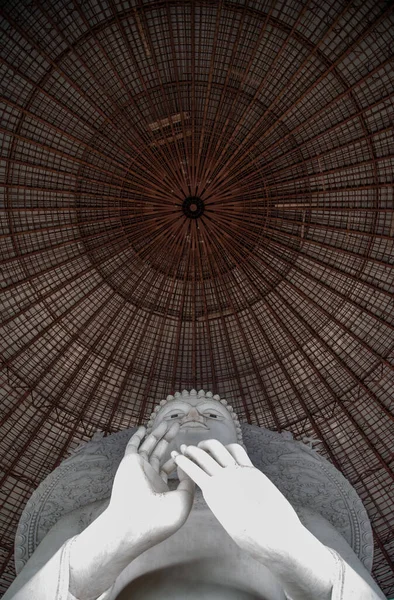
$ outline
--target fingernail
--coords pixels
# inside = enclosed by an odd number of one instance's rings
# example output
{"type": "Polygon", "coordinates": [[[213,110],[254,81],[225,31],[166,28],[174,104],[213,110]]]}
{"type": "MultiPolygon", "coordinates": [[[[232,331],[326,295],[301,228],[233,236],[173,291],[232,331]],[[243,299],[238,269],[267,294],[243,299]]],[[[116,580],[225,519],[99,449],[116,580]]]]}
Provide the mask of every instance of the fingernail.
{"type": "Polygon", "coordinates": [[[175,458],[181,454],[175,450],[174,450],[172,452],[171,450],[171,455],[174,459],[175,458]]]}
{"type": "Polygon", "coordinates": [[[181,444],[180,449],[183,454],[186,451],[187,447],[187,445],[185,444],[181,444]]]}

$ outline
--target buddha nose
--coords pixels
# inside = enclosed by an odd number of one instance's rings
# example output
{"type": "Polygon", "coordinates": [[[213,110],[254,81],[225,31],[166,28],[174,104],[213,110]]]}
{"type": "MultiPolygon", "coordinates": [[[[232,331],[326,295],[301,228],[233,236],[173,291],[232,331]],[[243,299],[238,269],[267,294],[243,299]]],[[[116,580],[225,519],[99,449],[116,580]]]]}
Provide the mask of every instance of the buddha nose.
{"type": "Polygon", "coordinates": [[[191,407],[191,408],[187,414],[180,421],[181,425],[182,424],[193,421],[194,422],[199,422],[204,423],[204,419],[203,417],[198,411],[195,407],[191,407]]]}

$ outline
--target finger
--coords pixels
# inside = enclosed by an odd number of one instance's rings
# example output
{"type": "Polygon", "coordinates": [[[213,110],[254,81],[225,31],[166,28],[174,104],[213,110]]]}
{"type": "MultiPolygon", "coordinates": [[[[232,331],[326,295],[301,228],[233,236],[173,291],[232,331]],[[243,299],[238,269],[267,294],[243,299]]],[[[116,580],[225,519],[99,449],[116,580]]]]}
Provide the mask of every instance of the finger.
{"type": "Polygon", "coordinates": [[[163,464],[160,470],[159,474],[165,483],[168,483],[168,477],[177,467],[175,462],[173,458],[171,458],[163,464]]]}
{"type": "Polygon", "coordinates": [[[195,484],[188,477],[188,480],[181,481],[176,490],[162,496],[161,500],[163,503],[168,505],[168,509],[164,508],[163,514],[166,512],[170,513],[174,515],[179,528],[184,523],[192,509],[195,489],[195,484]]]}
{"type": "Polygon", "coordinates": [[[172,423],[164,437],[164,438],[168,443],[172,441],[176,436],[179,431],[180,427],[180,423],[179,422],[175,422],[173,423],[172,423]]]}
{"type": "Polygon", "coordinates": [[[189,478],[190,479],[186,473],[179,467],[177,467],[177,473],[179,481],[181,481],[187,478],[189,478]]]}
{"type": "Polygon", "coordinates": [[[216,474],[220,472],[222,468],[208,453],[201,449],[193,445],[187,446],[183,444],[180,448],[183,454],[192,460],[206,473],[211,476],[216,474]]]}
{"type": "Polygon", "coordinates": [[[179,491],[184,491],[191,495],[193,497],[194,497],[195,489],[195,483],[190,477],[186,476],[182,479],[177,487],[178,492],[179,491]]]}
{"type": "Polygon", "coordinates": [[[233,457],[238,465],[243,466],[247,466],[252,467],[254,466],[251,461],[245,449],[241,445],[234,443],[235,444],[230,444],[225,447],[233,457]]]}
{"type": "Polygon", "coordinates": [[[178,432],[180,428],[180,425],[177,421],[176,423],[172,423],[170,427],[162,439],[161,439],[153,450],[149,458],[149,462],[156,472],[159,472],[163,457],[168,447],[169,442],[175,437],[178,432]]]}
{"type": "Polygon", "coordinates": [[[143,455],[146,460],[148,460],[151,453],[161,439],[167,431],[167,426],[168,428],[167,422],[162,422],[159,426],[148,435],[146,439],[141,446],[139,450],[139,454],[143,455]]]}
{"type": "Polygon", "coordinates": [[[185,479],[190,479],[188,475],[179,467],[177,465],[172,457],[164,463],[160,471],[160,475],[164,480],[167,484],[168,476],[172,473],[177,469],[177,472],[179,481],[183,481],[185,479]]]}
{"type": "Polygon", "coordinates": [[[144,426],[140,426],[130,439],[126,447],[125,452],[125,456],[131,454],[137,453],[140,444],[146,433],[146,429],[144,426]]]}
{"type": "Polygon", "coordinates": [[[180,454],[176,451],[172,451],[171,454],[174,459],[176,464],[180,467],[182,471],[188,475],[202,490],[205,484],[209,481],[209,476],[199,467],[193,462],[184,455],[180,454]]]}
{"type": "Polygon", "coordinates": [[[162,466],[160,471],[160,475],[163,473],[168,476],[169,475],[177,468],[177,466],[174,459],[171,457],[170,459],[165,462],[162,466]]]}
{"type": "Polygon", "coordinates": [[[237,463],[232,455],[228,451],[224,445],[218,440],[213,439],[211,440],[205,440],[201,441],[197,447],[207,452],[223,467],[231,466],[235,466],[237,463]]]}
{"type": "Polygon", "coordinates": [[[149,457],[149,462],[156,472],[159,473],[160,469],[160,465],[162,457],[165,451],[168,446],[168,442],[164,438],[159,441],[149,457]]]}

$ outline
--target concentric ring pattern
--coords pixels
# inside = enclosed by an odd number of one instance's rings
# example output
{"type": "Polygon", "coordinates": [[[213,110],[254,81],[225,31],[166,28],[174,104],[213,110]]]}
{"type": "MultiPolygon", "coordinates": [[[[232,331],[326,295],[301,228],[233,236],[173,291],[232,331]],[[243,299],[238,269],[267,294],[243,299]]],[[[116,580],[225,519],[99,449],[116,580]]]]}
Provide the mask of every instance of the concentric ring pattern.
{"type": "Polygon", "coordinates": [[[3,277],[2,310],[2,451],[0,547],[1,590],[5,590],[12,579],[13,537],[20,512],[34,488],[74,447],[100,429],[108,433],[145,421],[157,399],[182,388],[210,389],[231,400],[242,421],[321,440],[320,450],[353,483],[370,513],[376,542],[374,574],[385,593],[394,595],[393,258],[393,15],[391,2],[370,0],[360,2],[217,0],[28,0],[3,3],[1,26],[2,134],[1,152],[2,208],[1,263],[3,277]]]}

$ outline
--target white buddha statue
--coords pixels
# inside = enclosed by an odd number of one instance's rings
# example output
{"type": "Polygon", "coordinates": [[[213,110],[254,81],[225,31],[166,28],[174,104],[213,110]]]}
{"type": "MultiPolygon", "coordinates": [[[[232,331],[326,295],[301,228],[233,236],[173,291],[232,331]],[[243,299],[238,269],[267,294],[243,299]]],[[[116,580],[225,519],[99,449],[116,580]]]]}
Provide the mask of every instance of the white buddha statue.
{"type": "Polygon", "coordinates": [[[130,439],[113,481],[111,499],[92,503],[64,514],[45,536],[6,594],[3,600],[154,600],[198,600],[202,599],[227,600],[377,600],[385,597],[344,539],[329,522],[319,515],[306,511],[302,522],[291,504],[266,475],[253,465],[242,442],[241,427],[234,412],[227,402],[209,393],[192,391],[167,397],[155,410],[146,428],[141,426],[130,439]]]}

